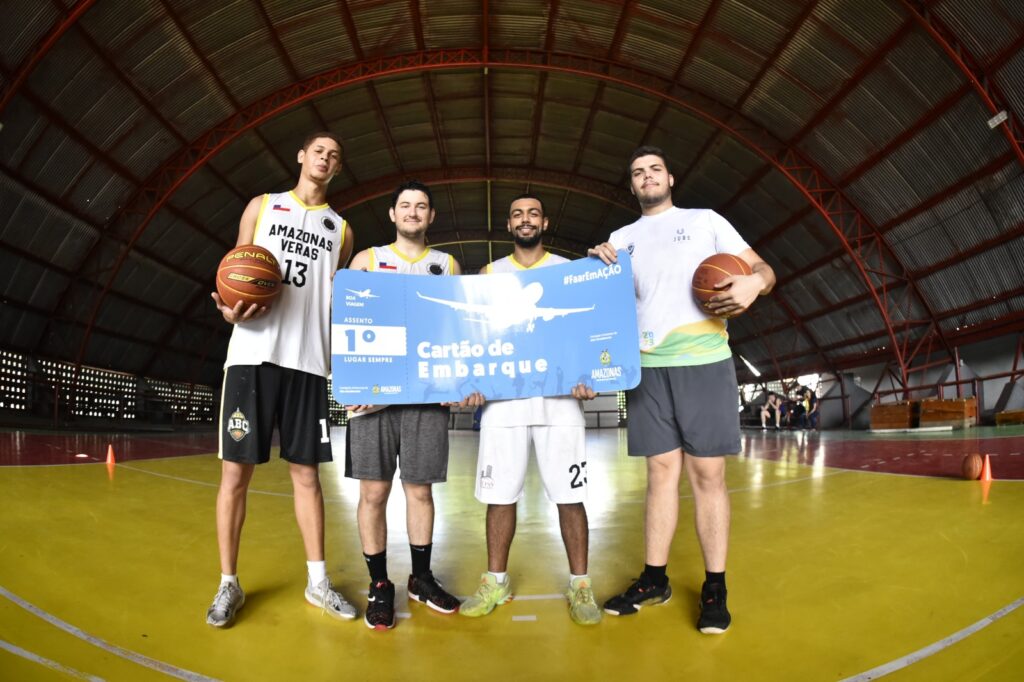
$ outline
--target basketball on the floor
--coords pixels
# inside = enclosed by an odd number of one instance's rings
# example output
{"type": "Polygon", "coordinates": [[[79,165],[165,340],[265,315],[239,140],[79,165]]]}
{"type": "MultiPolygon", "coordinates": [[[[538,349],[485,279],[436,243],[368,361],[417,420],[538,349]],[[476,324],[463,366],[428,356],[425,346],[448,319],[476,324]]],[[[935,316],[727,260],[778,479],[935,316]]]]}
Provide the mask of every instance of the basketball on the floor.
{"type": "Polygon", "coordinates": [[[980,478],[983,467],[983,460],[980,454],[974,453],[965,456],[962,463],[962,474],[964,479],[969,480],[976,480],[980,478]]]}
{"type": "Polygon", "coordinates": [[[692,288],[693,294],[699,303],[703,306],[714,296],[722,293],[726,290],[715,290],[715,285],[731,275],[751,275],[752,271],[748,263],[738,256],[730,254],[719,253],[711,256],[702,261],[695,270],[692,281],[692,288]]]}
{"type": "Polygon", "coordinates": [[[226,305],[233,308],[239,300],[243,301],[243,310],[253,304],[269,307],[281,291],[282,276],[279,264],[275,256],[265,248],[254,245],[245,245],[233,249],[226,254],[219,264],[216,277],[216,285],[218,293],[226,305]]]}

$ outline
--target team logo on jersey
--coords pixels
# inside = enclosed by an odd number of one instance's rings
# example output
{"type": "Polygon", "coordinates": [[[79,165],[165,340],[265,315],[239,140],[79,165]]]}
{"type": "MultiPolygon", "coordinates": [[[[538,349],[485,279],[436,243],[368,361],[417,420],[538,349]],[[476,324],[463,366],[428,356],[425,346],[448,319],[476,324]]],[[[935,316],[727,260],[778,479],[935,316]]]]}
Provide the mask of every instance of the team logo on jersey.
{"type": "Polygon", "coordinates": [[[443,271],[442,267],[438,263],[433,263],[428,266],[428,272],[432,275],[442,275],[443,271]]]}
{"type": "Polygon", "coordinates": [[[631,255],[633,255],[634,249],[635,247],[634,243],[629,243],[626,248],[627,252],[631,255]]]}
{"type": "Polygon", "coordinates": [[[600,355],[600,361],[603,366],[607,366],[611,364],[611,355],[607,350],[603,350],[600,355]]]}
{"type": "Polygon", "coordinates": [[[237,442],[241,441],[250,431],[250,423],[237,406],[235,410],[229,417],[227,425],[227,431],[233,440],[237,442]]]}
{"type": "Polygon", "coordinates": [[[329,232],[335,232],[337,228],[334,222],[328,217],[324,216],[321,220],[322,226],[329,232]]]}

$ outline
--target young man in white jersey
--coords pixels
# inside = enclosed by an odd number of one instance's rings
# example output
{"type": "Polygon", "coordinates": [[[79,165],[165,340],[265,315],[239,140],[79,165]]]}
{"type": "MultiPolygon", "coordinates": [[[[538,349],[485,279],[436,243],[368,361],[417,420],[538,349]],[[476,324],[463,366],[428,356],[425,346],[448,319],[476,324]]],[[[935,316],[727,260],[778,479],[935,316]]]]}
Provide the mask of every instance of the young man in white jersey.
{"type": "MultiPolygon", "coordinates": [[[[378,406],[360,405],[350,406],[346,440],[346,476],[361,481],[357,517],[361,541],[371,580],[365,622],[370,629],[387,630],[395,626],[395,586],[388,578],[386,508],[400,457],[401,461],[401,480],[407,502],[407,529],[412,560],[412,571],[408,581],[408,596],[441,613],[450,614],[459,610],[460,601],[443,589],[430,570],[434,508],[431,486],[447,478],[449,408],[447,404],[378,406]]],[[[449,255],[426,246],[426,233],[435,216],[430,188],[411,180],[399,186],[393,194],[389,215],[396,227],[396,240],[392,244],[363,250],[353,258],[350,268],[391,273],[444,276],[461,274],[460,265],[449,255]]]]}
{"type": "Polygon", "coordinates": [[[268,249],[279,262],[284,276],[281,293],[269,309],[254,304],[245,310],[240,300],[233,309],[225,305],[216,292],[211,295],[226,321],[234,326],[227,354],[219,431],[222,468],[216,511],[222,582],[207,613],[207,623],[217,628],[231,625],[245,598],[237,577],[238,555],[248,487],[257,464],[269,461],[273,428],[279,427],[281,457],[287,461],[294,492],[294,508],[307,559],[306,600],[336,618],[353,619],[357,611],[331,586],[324,558],[324,509],[317,465],[332,460],[328,424],[327,377],[330,369],[329,354],[331,283],[334,274],[351,256],[354,236],[346,221],[325,203],[328,184],[341,168],[341,141],[332,133],[320,132],[308,136],[296,157],[301,169],[297,185],[290,192],[264,195],[252,199],[242,214],[236,246],[257,245],[268,249]]]}
{"type": "Polygon", "coordinates": [[[685,468],[694,497],[696,529],[707,573],[701,591],[698,629],[705,634],[722,634],[732,622],[726,604],[725,572],[730,518],[724,455],[738,453],[740,446],[736,375],[724,319],[744,312],[759,295],[768,295],[775,283],[774,271],[749,247],[732,225],[714,211],[676,208],[672,202],[673,179],[661,149],[644,146],[634,152],[629,163],[631,190],[640,203],[642,218],[612,233],[608,241],[588,251],[608,263],[616,261],[616,249],[626,249],[632,257],[641,349],[641,383],[628,394],[629,417],[628,444],[630,455],[646,457],[648,475],[645,523],[645,569],[639,578],[623,593],[606,601],[605,612],[616,615],[634,614],[643,606],[668,602],[671,594],[666,568],[678,517],[680,476],[685,468]],[[718,286],[722,290],[703,311],[691,296],[691,280],[698,263],[715,253],[734,253],[751,265],[752,275],[727,277],[718,286]]]}
{"type": "MultiPolygon", "coordinates": [[[[601,619],[601,611],[595,602],[590,579],[587,573],[588,549],[588,521],[585,508],[586,484],[585,422],[579,399],[592,399],[597,395],[584,384],[572,387],[571,397],[539,397],[488,402],[482,410],[475,497],[488,505],[486,520],[488,571],[482,574],[478,590],[461,606],[460,613],[473,617],[484,616],[513,597],[507,571],[508,556],[516,528],[516,507],[523,494],[531,439],[534,445],[538,466],[548,499],[557,505],[562,538],[568,555],[570,573],[567,593],[572,621],[582,625],[598,624],[601,619]]],[[[507,225],[514,239],[514,254],[484,266],[483,274],[512,272],[564,263],[568,260],[544,250],[541,238],[549,225],[541,199],[533,194],[522,194],[512,200],[507,225]]]]}

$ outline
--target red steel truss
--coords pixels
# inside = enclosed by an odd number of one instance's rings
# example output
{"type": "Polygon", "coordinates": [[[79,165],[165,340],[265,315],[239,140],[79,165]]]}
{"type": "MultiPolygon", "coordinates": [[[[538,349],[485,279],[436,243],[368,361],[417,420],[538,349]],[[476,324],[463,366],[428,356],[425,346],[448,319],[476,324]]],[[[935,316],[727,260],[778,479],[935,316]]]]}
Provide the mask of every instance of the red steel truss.
{"type": "MultiPolygon", "coordinates": [[[[291,85],[235,113],[174,156],[150,177],[115,220],[127,223],[121,230],[133,236],[111,269],[106,285],[94,304],[87,330],[77,355],[80,364],[88,344],[89,333],[104,299],[131,248],[177,188],[242,133],[295,106],[340,88],[400,74],[471,68],[502,68],[564,73],[612,83],[670,103],[716,127],[750,149],[781,173],[822,217],[849,256],[884,321],[891,351],[903,377],[913,357],[911,315],[906,313],[907,302],[894,299],[889,293],[890,283],[904,278],[901,272],[893,270],[881,236],[824,173],[795,149],[787,146],[734,110],[695,93],[683,98],[670,94],[674,84],[664,77],[623,64],[597,58],[522,50],[490,50],[486,59],[479,49],[449,49],[373,58],[335,69],[291,85]]],[[[939,327],[932,319],[928,332],[935,332],[939,327]]]]}

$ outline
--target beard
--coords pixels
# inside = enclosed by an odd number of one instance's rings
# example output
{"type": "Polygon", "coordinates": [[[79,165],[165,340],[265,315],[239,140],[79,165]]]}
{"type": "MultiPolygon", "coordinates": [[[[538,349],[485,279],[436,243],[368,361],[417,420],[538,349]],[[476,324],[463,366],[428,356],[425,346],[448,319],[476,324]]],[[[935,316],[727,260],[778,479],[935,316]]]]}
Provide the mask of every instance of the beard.
{"type": "Polygon", "coordinates": [[[669,187],[659,194],[651,194],[645,195],[637,194],[636,196],[641,207],[652,207],[657,206],[666,200],[671,198],[673,188],[669,187]]]}
{"type": "Polygon", "coordinates": [[[397,231],[402,237],[411,241],[417,241],[424,233],[426,228],[409,229],[402,227],[397,227],[397,231]]]}
{"type": "Polygon", "coordinates": [[[517,232],[513,232],[513,239],[515,244],[523,248],[532,248],[541,242],[543,232],[537,229],[531,237],[520,237],[517,232]]]}

